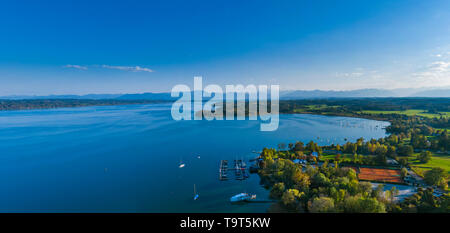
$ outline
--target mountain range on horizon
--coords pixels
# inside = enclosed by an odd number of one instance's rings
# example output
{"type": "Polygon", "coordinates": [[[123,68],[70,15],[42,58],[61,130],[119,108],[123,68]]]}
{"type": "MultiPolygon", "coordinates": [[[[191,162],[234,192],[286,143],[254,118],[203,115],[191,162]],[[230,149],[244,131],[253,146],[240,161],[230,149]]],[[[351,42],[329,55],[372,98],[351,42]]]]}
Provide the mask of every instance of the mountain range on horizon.
{"type": "MultiPolygon", "coordinates": [[[[332,98],[355,98],[400,97],[450,97],[450,88],[445,89],[439,88],[401,88],[399,89],[362,89],[341,91],[329,90],[302,90],[280,91],[280,99],[288,100],[289,99],[309,99],[332,98]]],[[[92,99],[96,100],[105,99],[130,100],[173,100],[178,98],[173,98],[169,92],[156,93],[152,92],[145,93],[121,94],[97,94],[75,95],[45,95],[40,96],[26,95],[20,95],[0,96],[0,99],[16,100],[25,99],[92,99]]]]}

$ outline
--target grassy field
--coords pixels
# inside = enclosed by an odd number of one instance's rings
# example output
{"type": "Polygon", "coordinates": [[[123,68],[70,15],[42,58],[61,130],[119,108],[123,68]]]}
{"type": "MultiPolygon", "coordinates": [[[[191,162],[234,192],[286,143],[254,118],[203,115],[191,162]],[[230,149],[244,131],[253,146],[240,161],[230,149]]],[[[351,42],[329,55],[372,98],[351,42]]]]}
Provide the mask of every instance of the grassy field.
{"type": "Polygon", "coordinates": [[[336,108],[340,106],[331,106],[323,104],[324,105],[306,105],[301,108],[298,108],[294,110],[294,112],[303,113],[301,112],[306,112],[314,110],[319,110],[327,108],[336,108]]]}
{"type": "MultiPolygon", "coordinates": [[[[333,161],[336,157],[336,154],[332,154],[322,153],[321,158],[322,161],[329,160],[333,159],[333,161]]],[[[340,159],[341,161],[345,159],[351,159],[351,160],[353,159],[353,155],[348,153],[342,153],[340,157],[340,159]]]]}
{"type": "MultiPolygon", "coordinates": [[[[333,159],[333,161],[336,157],[336,154],[331,154],[323,153],[321,156],[321,158],[324,162],[324,160],[328,160],[333,159]]],[[[350,158],[349,155],[345,154],[341,154],[341,157],[339,158],[343,159],[346,158],[350,158]]]]}
{"type": "MultiPolygon", "coordinates": [[[[429,170],[434,167],[440,167],[446,170],[449,175],[450,175],[450,155],[433,153],[431,161],[425,164],[416,159],[416,156],[420,153],[415,153],[414,155],[409,157],[409,163],[410,161],[412,167],[417,168],[418,168],[423,171],[429,170]]],[[[336,155],[334,154],[330,154],[324,153],[320,156],[323,161],[326,160],[335,159],[336,155]]],[[[353,159],[353,155],[344,153],[343,155],[342,153],[340,159],[353,159]]]]}
{"type": "MultiPolygon", "coordinates": [[[[426,110],[420,109],[411,109],[409,110],[397,111],[393,111],[371,110],[366,110],[360,111],[360,113],[371,114],[401,114],[411,116],[415,115],[420,116],[431,118],[442,117],[440,116],[446,117],[450,117],[450,112],[428,113],[427,114],[426,110]]],[[[338,108],[339,106],[326,105],[325,104],[321,105],[306,105],[296,109],[292,112],[301,113],[313,111],[317,111],[322,109],[333,108],[338,108]]]]}
{"type": "Polygon", "coordinates": [[[446,170],[449,175],[450,175],[450,155],[439,154],[433,153],[431,161],[425,164],[417,160],[416,157],[418,153],[414,153],[416,155],[409,157],[409,162],[411,162],[412,166],[418,168],[422,170],[429,170],[434,167],[440,167],[446,170]]]}
{"type": "Polygon", "coordinates": [[[442,117],[450,117],[450,112],[439,112],[439,114],[428,113],[424,110],[416,109],[410,109],[412,110],[396,111],[383,111],[367,110],[361,111],[362,113],[371,114],[401,114],[410,116],[415,115],[432,118],[444,116],[442,117]]]}

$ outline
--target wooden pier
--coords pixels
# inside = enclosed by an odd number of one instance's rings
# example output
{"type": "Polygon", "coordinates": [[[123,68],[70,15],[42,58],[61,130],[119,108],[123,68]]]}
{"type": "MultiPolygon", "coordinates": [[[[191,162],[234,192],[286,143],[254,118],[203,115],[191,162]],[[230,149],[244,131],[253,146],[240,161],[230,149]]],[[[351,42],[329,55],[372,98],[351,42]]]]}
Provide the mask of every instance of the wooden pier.
{"type": "Polygon", "coordinates": [[[244,180],[248,178],[249,176],[249,172],[245,169],[247,168],[245,162],[241,160],[234,160],[233,167],[234,168],[228,168],[228,160],[222,160],[220,161],[219,174],[219,180],[223,181],[229,179],[228,176],[228,171],[230,170],[234,172],[235,178],[237,180],[244,180]]]}
{"type": "Polygon", "coordinates": [[[221,160],[220,164],[219,173],[219,180],[224,181],[224,180],[228,180],[228,160],[221,160]]]}

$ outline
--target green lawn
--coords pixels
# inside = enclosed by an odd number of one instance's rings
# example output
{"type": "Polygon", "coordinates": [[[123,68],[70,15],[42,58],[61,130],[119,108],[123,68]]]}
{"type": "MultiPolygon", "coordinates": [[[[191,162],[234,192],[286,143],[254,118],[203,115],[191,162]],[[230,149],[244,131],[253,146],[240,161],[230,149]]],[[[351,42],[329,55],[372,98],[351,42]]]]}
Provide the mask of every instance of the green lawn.
{"type": "MultiPolygon", "coordinates": [[[[412,167],[419,168],[419,169],[424,171],[429,170],[434,167],[440,167],[446,170],[449,175],[450,175],[450,155],[440,154],[434,153],[433,152],[431,161],[425,164],[417,160],[416,157],[418,153],[416,153],[408,158],[410,163],[411,163],[412,167]]],[[[321,156],[321,160],[326,160],[335,159],[336,155],[334,154],[329,154],[323,153],[321,156]]],[[[351,159],[354,157],[350,154],[341,154],[340,160],[341,159],[351,159]]]]}
{"type": "Polygon", "coordinates": [[[425,110],[415,109],[410,109],[412,110],[396,111],[382,111],[370,110],[366,110],[362,111],[362,113],[371,114],[402,114],[410,116],[415,115],[432,118],[443,116],[446,117],[450,117],[450,112],[439,112],[439,114],[426,113],[426,111],[425,110]]]}
{"type": "Polygon", "coordinates": [[[431,161],[425,164],[424,163],[420,163],[416,158],[417,153],[414,154],[416,155],[409,157],[409,161],[411,162],[413,167],[415,167],[419,168],[423,170],[429,170],[434,167],[440,167],[446,170],[449,175],[450,175],[450,155],[439,154],[433,153],[431,161]]]}
{"type": "Polygon", "coordinates": [[[335,159],[336,155],[334,154],[328,154],[322,153],[321,158],[323,160],[328,159],[326,160],[335,159]]]}
{"type": "MultiPolygon", "coordinates": [[[[333,161],[336,157],[336,154],[332,154],[322,153],[321,156],[321,160],[323,161],[327,159],[328,160],[333,159],[333,161]]],[[[347,159],[351,159],[354,157],[350,154],[344,153],[345,154],[341,154],[340,159],[340,160],[347,159]]]]}
{"type": "Polygon", "coordinates": [[[327,108],[336,108],[340,106],[334,106],[328,105],[322,104],[324,105],[307,105],[303,106],[300,108],[294,109],[294,112],[306,112],[314,110],[319,110],[327,108]]]}

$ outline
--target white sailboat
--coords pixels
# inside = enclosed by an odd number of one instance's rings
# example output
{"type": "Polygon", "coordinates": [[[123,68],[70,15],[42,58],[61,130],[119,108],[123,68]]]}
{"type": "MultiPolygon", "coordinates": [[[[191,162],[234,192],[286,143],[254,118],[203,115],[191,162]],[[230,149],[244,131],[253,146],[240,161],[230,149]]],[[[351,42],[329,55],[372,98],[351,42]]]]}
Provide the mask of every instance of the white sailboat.
{"type": "Polygon", "coordinates": [[[199,196],[196,191],[196,187],[194,183],[194,200],[196,200],[200,197],[199,196]]]}

